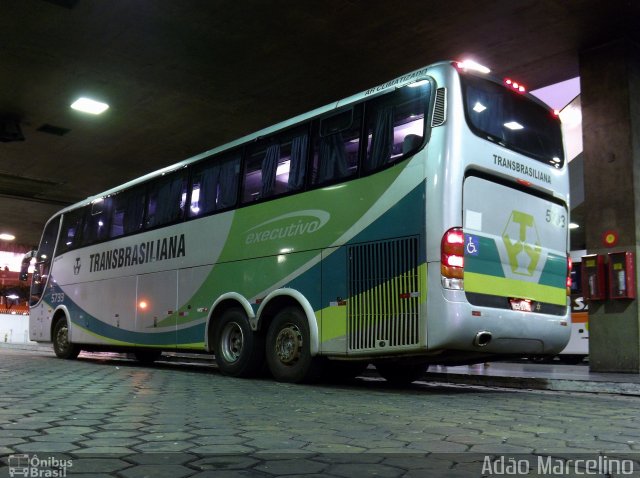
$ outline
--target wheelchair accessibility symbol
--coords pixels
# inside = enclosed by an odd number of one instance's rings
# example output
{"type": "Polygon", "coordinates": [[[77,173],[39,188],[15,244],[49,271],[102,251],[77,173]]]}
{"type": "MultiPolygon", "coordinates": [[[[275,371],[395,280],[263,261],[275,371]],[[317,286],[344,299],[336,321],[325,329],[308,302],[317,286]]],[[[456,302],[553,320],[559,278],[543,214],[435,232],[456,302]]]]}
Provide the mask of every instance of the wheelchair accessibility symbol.
{"type": "Polygon", "coordinates": [[[471,235],[466,235],[467,241],[465,245],[467,255],[476,256],[479,254],[479,241],[478,237],[471,235]]]}

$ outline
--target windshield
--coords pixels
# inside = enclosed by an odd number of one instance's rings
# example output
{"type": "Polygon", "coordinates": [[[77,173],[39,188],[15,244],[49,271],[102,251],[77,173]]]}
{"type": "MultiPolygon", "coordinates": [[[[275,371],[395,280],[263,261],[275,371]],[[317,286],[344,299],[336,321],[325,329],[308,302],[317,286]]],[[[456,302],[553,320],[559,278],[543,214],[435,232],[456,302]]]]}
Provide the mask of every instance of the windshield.
{"type": "Polygon", "coordinates": [[[510,90],[500,84],[473,75],[461,75],[464,96],[465,114],[470,127],[475,134],[518,152],[559,168],[564,164],[564,157],[560,121],[550,110],[519,93],[510,90]]]}

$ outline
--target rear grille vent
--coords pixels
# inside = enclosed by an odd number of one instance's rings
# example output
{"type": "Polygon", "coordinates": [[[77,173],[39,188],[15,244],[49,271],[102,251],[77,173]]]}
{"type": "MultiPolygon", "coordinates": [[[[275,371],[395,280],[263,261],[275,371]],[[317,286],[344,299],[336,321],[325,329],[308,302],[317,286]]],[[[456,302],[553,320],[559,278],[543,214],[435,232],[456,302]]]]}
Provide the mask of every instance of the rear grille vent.
{"type": "Polygon", "coordinates": [[[348,251],[349,268],[348,277],[349,282],[348,321],[348,350],[372,350],[381,351],[399,347],[419,344],[419,305],[421,292],[418,268],[418,238],[412,237],[387,241],[351,246],[348,251]]]}
{"type": "Polygon", "coordinates": [[[436,93],[434,111],[431,123],[431,126],[434,127],[440,126],[445,123],[446,119],[446,88],[437,88],[436,93]]]}

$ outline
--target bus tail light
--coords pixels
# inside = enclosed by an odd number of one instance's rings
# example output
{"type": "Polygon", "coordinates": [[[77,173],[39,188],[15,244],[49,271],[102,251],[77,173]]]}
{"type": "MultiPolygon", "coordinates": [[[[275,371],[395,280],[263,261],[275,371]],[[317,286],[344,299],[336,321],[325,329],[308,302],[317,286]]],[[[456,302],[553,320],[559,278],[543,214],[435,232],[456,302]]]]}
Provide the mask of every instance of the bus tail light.
{"type": "Polygon", "coordinates": [[[442,238],[441,245],[441,267],[442,283],[445,288],[461,290],[463,288],[464,258],[464,234],[461,228],[457,227],[447,230],[442,238]]]}
{"type": "Polygon", "coordinates": [[[571,276],[572,268],[572,260],[569,254],[567,254],[567,269],[566,288],[566,292],[567,296],[571,296],[572,280],[571,276]]]}

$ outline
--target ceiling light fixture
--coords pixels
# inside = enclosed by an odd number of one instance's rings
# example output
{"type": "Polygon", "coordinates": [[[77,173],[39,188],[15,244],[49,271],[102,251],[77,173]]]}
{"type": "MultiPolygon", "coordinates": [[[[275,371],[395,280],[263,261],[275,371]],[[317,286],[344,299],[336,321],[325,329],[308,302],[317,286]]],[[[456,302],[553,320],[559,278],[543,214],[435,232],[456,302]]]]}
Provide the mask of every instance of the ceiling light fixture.
{"type": "Polygon", "coordinates": [[[108,109],[110,105],[85,97],[81,97],[71,104],[71,108],[75,110],[92,114],[97,115],[102,113],[108,109]]]}
{"type": "Polygon", "coordinates": [[[11,234],[7,233],[1,233],[0,236],[0,240],[9,241],[15,240],[15,236],[11,234]]]}
{"type": "Polygon", "coordinates": [[[512,130],[520,130],[524,128],[525,127],[515,121],[510,121],[512,122],[505,123],[504,126],[512,130]]]}

